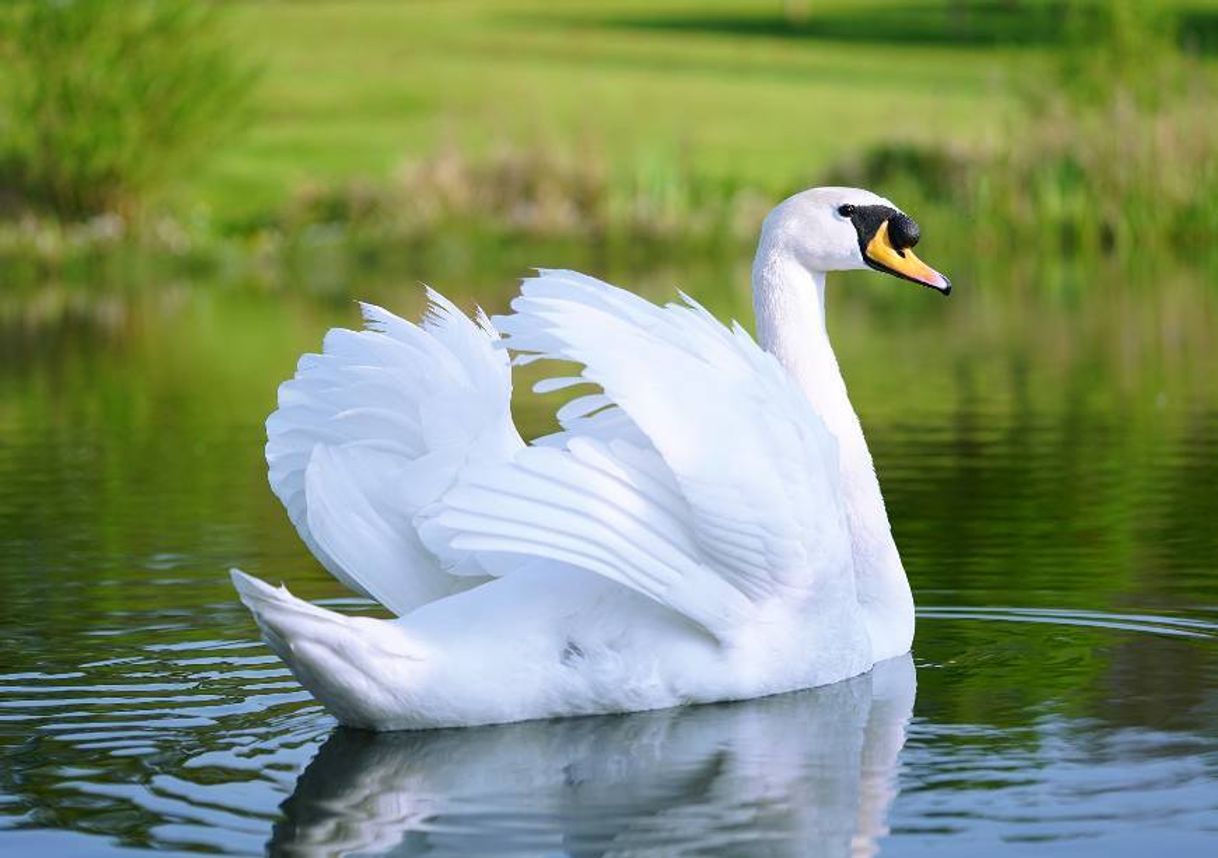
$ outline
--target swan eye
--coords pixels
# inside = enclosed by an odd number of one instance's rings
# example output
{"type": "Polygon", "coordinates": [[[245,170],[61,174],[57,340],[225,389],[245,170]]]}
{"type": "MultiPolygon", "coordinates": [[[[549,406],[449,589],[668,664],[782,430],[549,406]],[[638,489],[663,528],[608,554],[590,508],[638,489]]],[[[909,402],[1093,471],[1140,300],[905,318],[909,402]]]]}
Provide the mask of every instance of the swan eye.
{"type": "Polygon", "coordinates": [[[849,218],[853,216],[856,210],[855,206],[851,204],[842,204],[837,211],[842,217],[849,218]]]}

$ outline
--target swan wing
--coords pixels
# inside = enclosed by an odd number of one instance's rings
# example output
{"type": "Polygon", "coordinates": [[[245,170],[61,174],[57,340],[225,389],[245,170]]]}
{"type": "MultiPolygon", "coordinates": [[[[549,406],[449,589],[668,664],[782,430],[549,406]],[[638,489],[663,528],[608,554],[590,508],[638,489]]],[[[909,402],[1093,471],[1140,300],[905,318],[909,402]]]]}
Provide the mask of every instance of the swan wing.
{"type": "Polygon", "coordinates": [[[705,561],[689,523],[689,510],[669,470],[653,450],[636,448],[627,441],[574,437],[561,449],[538,445],[517,452],[510,461],[467,468],[454,488],[418,519],[420,534],[429,545],[473,552],[490,565],[524,554],[584,568],[635,590],[683,614],[717,636],[726,637],[748,619],[754,609],[747,597],[705,561]]]}
{"type": "Polygon", "coordinates": [[[294,377],[279,387],[278,408],[268,419],[266,452],[270,484],[308,548],[336,578],[402,616],[422,604],[484,580],[483,568],[456,554],[437,555],[422,545],[411,521],[416,512],[443,494],[466,462],[504,459],[523,444],[510,418],[510,363],[485,315],[471,320],[440,294],[428,290],[430,307],[418,326],[379,307],[361,304],[366,330],[333,329],[326,335],[322,353],[302,356],[294,377]]]}
{"type": "Polygon", "coordinates": [[[590,277],[567,271],[545,271],[525,283],[510,315],[494,322],[525,361],[541,357],[582,364],[581,374],[543,382],[543,389],[590,382],[600,390],[575,400],[558,413],[562,431],[493,465],[468,469],[423,524],[427,542],[489,552],[534,554],[576,564],[640,591],[691,618],[719,637],[729,636],[773,599],[797,599],[828,576],[852,578],[849,536],[840,494],[836,444],[807,400],[782,367],[739,326],[726,327],[690,298],[662,307],[590,277]]]}

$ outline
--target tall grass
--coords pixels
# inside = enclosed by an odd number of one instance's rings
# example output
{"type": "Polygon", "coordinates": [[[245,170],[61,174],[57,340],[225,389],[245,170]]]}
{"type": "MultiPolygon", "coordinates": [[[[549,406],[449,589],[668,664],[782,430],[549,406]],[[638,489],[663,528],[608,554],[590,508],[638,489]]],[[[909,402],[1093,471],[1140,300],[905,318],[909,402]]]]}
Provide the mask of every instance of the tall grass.
{"type": "Polygon", "coordinates": [[[1117,99],[1098,110],[1080,113],[1063,106],[1035,117],[1021,146],[1003,149],[977,169],[969,188],[980,226],[992,244],[1000,242],[1004,233],[1026,235],[1057,243],[1062,249],[1128,252],[1206,246],[1218,232],[1218,131],[1206,99],[1188,99],[1154,110],[1141,109],[1132,101],[1117,99]]]}
{"type": "Polygon", "coordinates": [[[1206,97],[1177,98],[1171,105],[1149,110],[1123,98],[1083,112],[1065,101],[1013,121],[1000,143],[972,148],[885,146],[830,171],[824,181],[874,187],[926,218],[952,223],[978,247],[1001,254],[1017,246],[1036,248],[1039,253],[1127,254],[1186,250],[1213,253],[1213,236],[1218,234],[1218,132],[1206,97]]]}
{"type": "Polygon", "coordinates": [[[275,224],[289,235],[320,227],[338,228],[368,238],[396,239],[432,235],[450,228],[538,237],[703,239],[752,231],[767,209],[764,196],[732,184],[703,178],[677,158],[661,155],[613,168],[603,153],[587,147],[575,154],[545,149],[502,148],[489,157],[472,159],[457,149],[447,147],[428,157],[407,161],[389,181],[357,181],[307,187],[298,193],[275,224]]]}
{"type": "Polygon", "coordinates": [[[1078,107],[1105,107],[1115,98],[1131,101],[1142,107],[1157,107],[1170,102],[1186,80],[1187,62],[1178,45],[1179,8],[1165,6],[1157,0],[1092,0],[1064,7],[1063,40],[1055,58],[1055,75],[1041,81],[1040,87],[1025,88],[1025,96],[1034,106],[1064,100],[1078,107]]]}
{"type": "Polygon", "coordinates": [[[70,219],[106,212],[132,213],[241,124],[242,110],[252,82],[252,70],[231,50],[224,24],[224,4],[186,0],[20,0],[0,13],[0,52],[6,68],[0,78],[0,201],[6,209],[39,211],[70,219]]]}
{"type": "Polygon", "coordinates": [[[1022,105],[991,144],[968,147],[885,145],[831,171],[830,180],[878,187],[907,202],[965,221],[976,244],[1000,252],[1016,243],[1046,252],[1131,253],[1149,250],[1209,249],[1218,228],[1218,123],[1213,122],[1214,91],[1204,70],[1176,46],[1173,22],[1160,7],[1145,0],[1108,0],[1071,8],[1065,23],[1065,40],[1048,73],[1022,81],[1022,105]]]}

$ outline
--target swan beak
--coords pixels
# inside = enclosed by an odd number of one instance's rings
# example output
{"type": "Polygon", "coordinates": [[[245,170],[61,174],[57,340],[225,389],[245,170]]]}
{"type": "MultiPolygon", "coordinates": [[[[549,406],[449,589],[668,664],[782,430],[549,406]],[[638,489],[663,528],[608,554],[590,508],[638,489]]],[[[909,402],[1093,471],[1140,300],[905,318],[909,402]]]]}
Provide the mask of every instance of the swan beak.
{"type": "Polygon", "coordinates": [[[871,267],[937,290],[945,295],[950,294],[952,286],[950,280],[921,261],[913,252],[911,248],[898,248],[894,246],[889,235],[889,221],[885,220],[880,225],[866,247],[865,253],[866,261],[871,267]]]}

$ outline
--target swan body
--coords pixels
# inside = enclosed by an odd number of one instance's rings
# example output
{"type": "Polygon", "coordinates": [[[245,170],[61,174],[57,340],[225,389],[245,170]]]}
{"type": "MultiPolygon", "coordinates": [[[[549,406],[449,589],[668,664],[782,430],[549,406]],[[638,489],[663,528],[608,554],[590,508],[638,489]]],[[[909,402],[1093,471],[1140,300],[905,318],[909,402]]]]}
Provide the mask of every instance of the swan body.
{"type": "Polygon", "coordinates": [[[366,331],[331,330],[321,354],[304,356],[267,423],[270,482],[307,546],[338,579],[390,609],[398,618],[383,620],[331,613],[234,569],[233,581],[268,642],[302,682],[343,724],[377,730],[420,729],[638,710],[753,697],[837,682],[908,651],[913,637],[913,602],[863,436],[830,347],[824,320],[825,274],[868,266],[947,292],[950,283],[912,255],[918,226],[888,201],[857,188],[817,188],[787,199],[765,221],[753,272],[757,341],[737,325],[723,326],[691,298],[661,307],[583,274],[549,270],[525,281],[508,317],[470,319],[436,292],[420,326],[365,304],[366,331]],[[511,422],[509,348],[520,362],[547,359],[579,364],[579,374],[544,379],[535,390],[592,386],[557,412],[561,431],[526,445],[511,422]]]}

